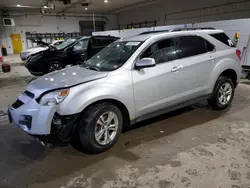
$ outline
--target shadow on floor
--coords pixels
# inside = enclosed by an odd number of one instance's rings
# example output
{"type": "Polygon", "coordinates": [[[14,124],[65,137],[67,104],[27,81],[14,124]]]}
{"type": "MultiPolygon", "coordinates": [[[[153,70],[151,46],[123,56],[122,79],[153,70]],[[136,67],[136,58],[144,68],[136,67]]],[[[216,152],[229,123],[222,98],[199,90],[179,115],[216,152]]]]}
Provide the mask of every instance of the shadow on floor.
{"type": "Polygon", "coordinates": [[[67,176],[110,157],[116,157],[128,161],[137,161],[140,157],[129,151],[130,148],[170,135],[179,131],[211,121],[222,115],[225,111],[219,112],[210,111],[205,105],[198,105],[184,108],[138,123],[129,128],[125,128],[117,144],[110,150],[104,153],[96,155],[90,155],[76,146],[74,148],[70,146],[66,147],[51,149],[44,148],[34,141],[29,141],[22,143],[24,138],[14,140],[11,144],[11,150],[8,155],[16,154],[8,159],[8,164],[15,167],[21,167],[25,169],[25,166],[28,165],[30,169],[28,177],[27,174],[19,174],[20,181],[29,185],[32,183],[41,183],[48,182],[57,178],[67,176]]]}

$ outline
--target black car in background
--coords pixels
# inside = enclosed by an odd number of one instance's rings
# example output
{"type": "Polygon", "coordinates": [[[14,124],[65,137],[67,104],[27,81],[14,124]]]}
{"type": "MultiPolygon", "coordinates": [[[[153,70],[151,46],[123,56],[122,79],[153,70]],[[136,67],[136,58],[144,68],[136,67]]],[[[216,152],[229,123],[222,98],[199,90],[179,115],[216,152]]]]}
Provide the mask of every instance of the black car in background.
{"type": "Polygon", "coordinates": [[[51,46],[46,50],[35,54],[30,56],[26,61],[25,66],[29,71],[32,75],[38,76],[46,74],[53,71],[63,69],[67,65],[76,65],[82,63],[90,58],[105,47],[120,38],[109,36],[93,36],[91,37],[81,37],[73,39],[69,39],[59,45],[55,47],[51,46]]]}

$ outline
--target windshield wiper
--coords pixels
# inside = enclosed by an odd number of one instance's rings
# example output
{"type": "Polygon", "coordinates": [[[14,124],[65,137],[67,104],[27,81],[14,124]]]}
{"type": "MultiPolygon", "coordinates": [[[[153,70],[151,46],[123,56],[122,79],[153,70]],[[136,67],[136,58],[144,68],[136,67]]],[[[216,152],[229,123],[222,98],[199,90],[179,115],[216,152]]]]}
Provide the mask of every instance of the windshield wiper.
{"type": "Polygon", "coordinates": [[[98,71],[99,73],[100,69],[96,67],[91,67],[87,66],[86,68],[91,70],[98,71]]]}

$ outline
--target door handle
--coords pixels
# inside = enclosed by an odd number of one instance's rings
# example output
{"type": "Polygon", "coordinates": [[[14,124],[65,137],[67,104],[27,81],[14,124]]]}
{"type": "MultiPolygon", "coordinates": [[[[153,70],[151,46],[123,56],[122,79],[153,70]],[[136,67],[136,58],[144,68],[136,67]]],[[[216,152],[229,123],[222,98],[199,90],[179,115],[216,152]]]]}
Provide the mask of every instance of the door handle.
{"type": "Polygon", "coordinates": [[[184,66],[180,66],[178,67],[176,66],[172,68],[171,72],[176,72],[182,69],[183,67],[184,66]]]}
{"type": "Polygon", "coordinates": [[[210,56],[209,59],[209,61],[213,61],[211,62],[215,61],[215,58],[212,56],[210,56]]]}

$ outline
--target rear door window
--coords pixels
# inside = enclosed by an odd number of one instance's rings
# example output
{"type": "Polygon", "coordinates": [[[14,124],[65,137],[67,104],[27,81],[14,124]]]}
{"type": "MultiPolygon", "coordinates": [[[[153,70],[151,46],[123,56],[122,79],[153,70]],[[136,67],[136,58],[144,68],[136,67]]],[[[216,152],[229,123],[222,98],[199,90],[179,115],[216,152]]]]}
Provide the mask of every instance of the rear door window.
{"type": "Polygon", "coordinates": [[[182,58],[189,57],[205,53],[207,52],[207,48],[204,39],[198,36],[181,36],[180,39],[179,45],[179,49],[180,57],[182,58]]]}
{"type": "Polygon", "coordinates": [[[213,34],[210,34],[210,36],[211,36],[223,43],[226,44],[226,45],[231,47],[235,47],[235,45],[231,39],[224,33],[217,33],[213,34]]]}

